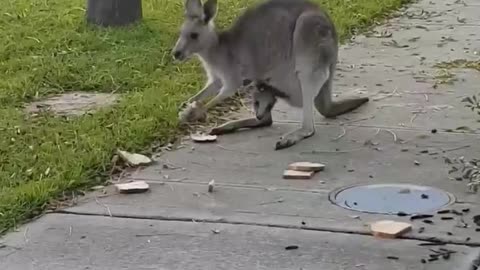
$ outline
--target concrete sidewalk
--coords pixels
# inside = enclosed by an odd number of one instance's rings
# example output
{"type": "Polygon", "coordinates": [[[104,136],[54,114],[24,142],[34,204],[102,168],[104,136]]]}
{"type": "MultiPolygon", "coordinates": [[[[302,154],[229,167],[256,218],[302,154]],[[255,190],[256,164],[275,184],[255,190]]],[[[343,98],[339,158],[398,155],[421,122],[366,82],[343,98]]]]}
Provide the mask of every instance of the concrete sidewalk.
{"type": "Polygon", "coordinates": [[[474,215],[480,214],[479,196],[466,193],[466,183],[449,180],[448,168],[442,157],[478,157],[480,130],[456,129],[463,126],[478,127],[477,118],[460,102],[463,97],[477,93],[480,80],[479,72],[470,70],[452,70],[456,80],[453,84],[435,84],[439,79],[433,64],[457,59],[478,60],[480,49],[480,5],[474,0],[444,0],[434,1],[423,0],[410,6],[404,14],[375,29],[379,33],[393,33],[389,35],[359,36],[341,48],[339,69],[335,87],[339,99],[347,95],[367,95],[373,98],[370,103],[353,113],[328,121],[317,114],[317,134],[287,150],[273,151],[275,142],[281,134],[298,126],[302,113],[283,104],[276,107],[273,127],[221,136],[214,144],[196,144],[186,140],[180,149],[160,154],[158,164],[128,173],[121,181],[132,179],[149,181],[151,189],[147,194],[119,195],[109,186],[106,191],[90,194],[78,205],[43,217],[0,239],[0,269],[16,270],[35,269],[183,269],[366,269],[370,270],[401,269],[467,269],[479,254],[480,236],[472,219],[474,215]],[[456,197],[456,202],[444,208],[458,210],[462,215],[453,215],[454,220],[443,220],[436,214],[432,224],[395,215],[372,214],[350,210],[333,204],[329,201],[332,191],[352,185],[400,183],[430,186],[446,191],[456,197]],[[415,229],[401,239],[381,240],[370,237],[366,223],[382,219],[391,219],[412,222],[415,229]],[[309,161],[325,163],[328,167],[310,180],[282,180],[283,170],[293,161],[309,161]],[[447,260],[428,261],[430,254],[440,247],[419,245],[436,240],[446,243],[442,248],[457,251],[447,260]],[[207,183],[214,178],[217,185],[214,193],[207,193],[207,183]]]}

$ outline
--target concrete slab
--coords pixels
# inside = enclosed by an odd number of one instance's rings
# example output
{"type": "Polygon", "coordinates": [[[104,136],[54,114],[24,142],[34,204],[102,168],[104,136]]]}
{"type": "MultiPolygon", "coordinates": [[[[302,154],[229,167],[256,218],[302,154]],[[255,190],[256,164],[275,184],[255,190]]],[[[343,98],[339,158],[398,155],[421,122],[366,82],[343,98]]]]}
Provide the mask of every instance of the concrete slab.
{"type": "Polygon", "coordinates": [[[446,270],[455,269],[467,269],[472,250],[462,246],[442,246],[455,252],[448,261],[443,259],[425,264],[421,263],[421,259],[428,259],[432,249],[438,250],[438,247],[422,247],[418,241],[404,240],[381,240],[366,236],[287,229],[237,225],[143,220],[51,214],[7,237],[4,242],[6,247],[0,250],[0,269],[17,270],[83,270],[87,269],[104,270],[133,269],[143,270],[150,269],[177,269],[181,270],[216,269],[320,269],[324,270],[345,269],[393,270],[424,269],[446,270]],[[298,246],[298,249],[286,250],[287,246],[298,246]]]}
{"type": "Polygon", "coordinates": [[[422,212],[426,214],[433,214],[434,218],[428,218],[434,224],[425,224],[422,219],[412,221],[409,217],[400,217],[394,214],[390,215],[371,214],[344,209],[330,202],[326,191],[306,191],[266,190],[251,188],[242,188],[220,185],[214,194],[206,193],[206,185],[196,184],[168,183],[163,185],[151,181],[151,192],[143,196],[137,195],[132,195],[128,198],[118,195],[113,195],[106,198],[97,198],[96,203],[89,203],[65,210],[65,213],[73,213],[81,215],[98,215],[147,219],[192,221],[201,222],[205,221],[210,222],[230,224],[259,225],[275,227],[279,226],[293,228],[313,229],[322,231],[364,234],[369,234],[369,223],[386,219],[413,223],[413,231],[405,235],[404,238],[428,241],[433,238],[443,242],[472,245],[476,246],[480,245],[480,233],[476,232],[477,227],[473,221],[473,217],[480,212],[478,204],[465,203],[451,205],[440,209],[455,209],[459,211],[468,208],[470,213],[457,216],[452,214],[440,215],[433,211],[422,212]],[[453,220],[441,220],[443,216],[453,217],[453,220]]]}
{"type": "MultiPolygon", "coordinates": [[[[423,238],[434,235],[450,241],[463,242],[468,238],[470,243],[480,243],[480,233],[475,232],[476,227],[471,220],[474,213],[480,213],[480,201],[477,195],[465,193],[466,183],[450,180],[442,156],[450,156],[460,152],[466,156],[474,156],[478,149],[475,143],[478,139],[478,135],[422,134],[430,138],[418,138],[419,133],[406,130],[397,130],[392,134],[384,130],[376,135],[376,129],[357,127],[352,128],[338,141],[331,141],[342,132],[338,127],[321,127],[316,135],[287,151],[273,151],[273,143],[277,137],[293,127],[289,125],[276,125],[271,128],[236,133],[220,137],[217,144],[196,144],[188,141],[177,151],[166,153],[158,159],[159,165],[137,170],[123,176],[127,180],[145,180],[153,184],[150,194],[122,196],[110,191],[111,196],[87,199],[89,202],[64,210],[71,213],[106,215],[163,219],[204,220],[220,220],[224,222],[244,222],[298,226],[304,221],[310,226],[330,230],[366,232],[366,222],[393,217],[355,212],[332,205],[329,201],[329,193],[341,187],[362,184],[393,183],[420,184],[440,188],[457,196],[458,202],[452,206],[459,210],[466,208],[472,210],[464,217],[455,217],[455,220],[441,221],[439,216],[432,227],[420,221],[416,222],[416,228],[427,227],[426,232],[411,236],[423,238]],[[294,161],[312,161],[326,164],[326,169],[309,180],[282,180],[283,170],[294,161]],[[215,193],[207,193],[207,183],[214,178],[217,186],[215,193]],[[468,223],[469,228],[458,227],[461,218],[468,223]],[[364,146],[364,141],[373,141],[376,146],[364,146]],[[393,143],[393,134],[397,137],[397,143],[393,143]],[[421,164],[415,166],[415,160],[421,164]],[[360,219],[352,218],[357,215],[360,219]]],[[[436,208],[428,213],[436,213],[436,208]]],[[[409,221],[408,217],[399,219],[409,221]]]]}

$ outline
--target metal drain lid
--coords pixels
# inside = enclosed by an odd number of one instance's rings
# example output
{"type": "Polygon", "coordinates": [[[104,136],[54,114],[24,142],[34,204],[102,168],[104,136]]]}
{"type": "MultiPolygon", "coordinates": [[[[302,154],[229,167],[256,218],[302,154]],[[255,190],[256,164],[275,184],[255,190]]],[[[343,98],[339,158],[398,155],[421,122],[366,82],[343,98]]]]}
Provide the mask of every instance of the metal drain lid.
{"type": "Polygon", "coordinates": [[[407,184],[375,184],[373,185],[359,185],[341,188],[330,193],[329,200],[333,203],[341,207],[348,209],[367,213],[388,214],[395,214],[402,212],[409,215],[429,212],[438,210],[454,202],[455,198],[452,194],[433,187],[422,186],[407,184]]]}

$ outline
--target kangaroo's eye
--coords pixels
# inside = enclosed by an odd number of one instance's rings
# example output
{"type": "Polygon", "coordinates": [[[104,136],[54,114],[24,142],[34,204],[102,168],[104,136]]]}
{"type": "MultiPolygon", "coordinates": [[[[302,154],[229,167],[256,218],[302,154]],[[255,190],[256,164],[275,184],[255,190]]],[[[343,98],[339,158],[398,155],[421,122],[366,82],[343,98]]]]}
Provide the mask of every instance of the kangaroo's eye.
{"type": "Polygon", "coordinates": [[[259,105],[259,101],[255,101],[254,104],[255,107],[258,107],[259,105]]]}
{"type": "Polygon", "coordinates": [[[198,33],[190,33],[190,38],[194,40],[198,39],[198,33]]]}

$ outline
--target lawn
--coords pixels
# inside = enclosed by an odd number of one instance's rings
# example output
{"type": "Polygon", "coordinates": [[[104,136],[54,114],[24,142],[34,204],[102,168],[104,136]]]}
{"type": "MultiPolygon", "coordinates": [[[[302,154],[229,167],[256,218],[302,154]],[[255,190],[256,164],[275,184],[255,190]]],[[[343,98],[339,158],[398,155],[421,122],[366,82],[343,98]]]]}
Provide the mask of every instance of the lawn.
{"type": "MultiPolygon", "coordinates": [[[[132,151],[141,151],[154,141],[165,142],[175,137],[179,131],[176,119],[178,105],[203,86],[204,76],[197,61],[180,65],[173,63],[170,54],[182,16],[182,0],[143,0],[144,20],[139,25],[125,29],[104,30],[88,27],[84,22],[85,0],[5,0],[0,7],[0,203],[0,234],[39,214],[55,199],[67,193],[101,183],[108,172],[113,151],[118,147],[132,151]],[[102,110],[95,114],[70,119],[54,117],[47,114],[33,118],[25,114],[22,108],[23,103],[54,94],[69,91],[94,91],[123,93],[123,98],[119,104],[102,110]]],[[[355,29],[365,27],[384,14],[402,5],[407,0],[316,0],[327,8],[334,19],[341,37],[345,38],[355,29]]],[[[217,27],[224,28],[245,7],[255,0],[220,0],[217,27]]]]}

